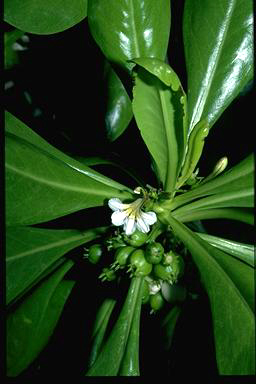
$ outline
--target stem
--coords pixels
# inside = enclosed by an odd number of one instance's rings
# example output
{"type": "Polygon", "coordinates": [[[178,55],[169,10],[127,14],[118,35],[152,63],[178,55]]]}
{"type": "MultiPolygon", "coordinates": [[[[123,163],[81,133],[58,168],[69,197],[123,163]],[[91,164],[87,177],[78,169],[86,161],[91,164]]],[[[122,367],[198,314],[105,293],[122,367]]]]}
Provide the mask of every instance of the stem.
{"type": "Polygon", "coordinates": [[[155,241],[155,240],[163,231],[162,224],[158,222],[157,222],[153,228],[151,232],[148,237],[147,243],[155,241]]]}

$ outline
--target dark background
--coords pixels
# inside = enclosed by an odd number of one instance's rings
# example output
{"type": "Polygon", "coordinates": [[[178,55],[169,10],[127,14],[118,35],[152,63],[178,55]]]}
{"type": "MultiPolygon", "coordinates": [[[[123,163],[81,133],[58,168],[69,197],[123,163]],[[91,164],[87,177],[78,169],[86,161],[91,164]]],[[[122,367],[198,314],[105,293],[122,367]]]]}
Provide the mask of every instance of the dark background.
{"type": "MultiPolygon", "coordinates": [[[[107,141],[104,124],[105,96],[105,85],[103,77],[103,55],[90,35],[87,22],[85,20],[68,30],[57,34],[45,36],[27,34],[29,37],[28,50],[19,53],[19,64],[13,68],[6,71],[5,82],[13,81],[14,85],[5,92],[4,100],[6,109],[19,118],[53,145],[71,155],[88,156],[107,156],[111,153],[121,155],[123,162],[132,167],[151,185],[155,186],[155,180],[150,167],[150,158],[133,120],[124,134],[113,143],[107,141]]],[[[178,323],[172,349],[167,352],[163,350],[159,341],[161,337],[157,328],[157,317],[142,314],[141,348],[143,354],[142,372],[148,376],[169,375],[181,375],[184,370],[189,374],[195,375],[200,371],[209,375],[215,375],[216,371],[210,313],[208,299],[199,286],[199,301],[188,299],[185,304],[183,313],[178,323]]],[[[58,375],[58,377],[74,376],[82,372],[88,351],[87,342],[95,313],[103,290],[96,281],[87,278],[95,272],[86,265],[78,263],[69,277],[77,279],[77,283],[69,299],[53,336],[49,344],[34,363],[22,374],[21,378],[58,375]]],[[[253,151],[254,141],[251,119],[252,86],[247,88],[231,105],[218,121],[208,137],[199,166],[202,175],[207,175],[221,156],[228,156],[230,166],[235,165],[253,151]]],[[[171,36],[168,52],[170,64],[179,76],[185,90],[187,89],[185,63],[182,42],[181,20],[183,8],[181,2],[172,2],[173,14],[171,36]]],[[[84,227],[86,214],[90,214],[90,226],[109,224],[109,212],[96,209],[76,213],[38,226],[56,228],[75,228],[84,227]]],[[[223,220],[209,220],[204,222],[205,227],[210,233],[247,242],[253,241],[254,235],[253,229],[245,224],[223,220]]],[[[128,185],[132,182],[123,173],[107,166],[97,167],[103,173],[128,185]]],[[[4,30],[11,30],[7,23],[4,30]]]]}

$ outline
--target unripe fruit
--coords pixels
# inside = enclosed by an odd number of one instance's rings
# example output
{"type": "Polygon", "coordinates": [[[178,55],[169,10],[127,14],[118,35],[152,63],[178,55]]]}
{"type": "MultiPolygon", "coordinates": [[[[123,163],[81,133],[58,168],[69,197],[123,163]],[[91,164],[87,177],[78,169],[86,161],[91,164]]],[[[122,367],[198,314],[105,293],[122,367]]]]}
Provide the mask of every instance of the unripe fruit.
{"type": "Polygon", "coordinates": [[[159,292],[154,295],[151,295],[150,298],[150,305],[153,311],[157,311],[161,309],[164,305],[164,299],[161,293],[159,292]]]}
{"type": "Polygon", "coordinates": [[[89,249],[88,256],[88,260],[93,264],[97,264],[99,261],[103,253],[103,249],[101,245],[102,244],[93,244],[89,249]]]}
{"type": "Polygon", "coordinates": [[[135,247],[139,247],[144,244],[147,240],[148,239],[148,235],[145,233],[141,232],[137,230],[135,230],[135,231],[132,235],[128,236],[125,235],[124,238],[125,242],[130,245],[135,247]]]}
{"type": "Polygon", "coordinates": [[[140,249],[137,249],[131,254],[130,259],[131,270],[134,270],[134,275],[137,276],[145,276],[149,274],[152,270],[152,264],[148,263],[144,256],[144,251],[140,249]]]}
{"type": "Polygon", "coordinates": [[[160,243],[156,242],[152,242],[148,244],[145,251],[145,257],[148,262],[152,264],[157,264],[161,262],[164,253],[164,249],[163,247],[160,243]]]}

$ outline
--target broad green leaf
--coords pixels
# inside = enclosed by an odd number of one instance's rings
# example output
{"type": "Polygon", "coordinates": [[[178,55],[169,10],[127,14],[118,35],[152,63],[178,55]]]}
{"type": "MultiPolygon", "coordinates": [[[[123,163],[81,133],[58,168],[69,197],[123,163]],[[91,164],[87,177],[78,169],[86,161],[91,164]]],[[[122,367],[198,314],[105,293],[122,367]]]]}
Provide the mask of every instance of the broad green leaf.
{"type": "Polygon", "coordinates": [[[186,63],[188,79],[188,111],[189,133],[197,122],[205,118],[207,119],[211,127],[236,96],[240,93],[253,76],[253,0],[197,0],[195,5],[195,0],[186,0],[183,21],[183,29],[186,63]]]}
{"type": "Polygon", "coordinates": [[[60,317],[66,301],[74,285],[74,281],[66,280],[61,281],[67,272],[73,265],[73,261],[68,261],[52,275],[48,279],[43,281],[14,311],[10,313],[7,319],[7,375],[13,377],[18,375],[29,366],[47,344],[60,317]]]}
{"type": "Polygon", "coordinates": [[[87,0],[23,0],[4,0],[4,17],[5,21],[23,31],[36,34],[51,34],[63,31],[73,26],[83,20],[87,15],[87,0]]]}
{"type": "Polygon", "coordinates": [[[29,143],[48,153],[59,160],[65,163],[77,171],[89,176],[102,183],[118,189],[124,189],[130,190],[119,183],[85,166],[71,157],[67,155],[63,152],[54,147],[28,127],[22,122],[7,111],[5,111],[5,128],[6,132],[12,134],[29,143]]]}
{"type": "Polygon", "coordinates": [[[165,58],[169,39],[171,10],[170,5],[170,0],[143,0],[88,0],[88,20],[91,32],[95,40],[109,61],[120,65],[129,70],[135,65],[126,61],[139,57],[155,57],[164,60],[165,58]]]}
{"type": "Polygon", "coordinates": [[[95,239],[104,233],[104,228],[97,228],[85,231],[73,230],[57,230],[26,227],[8,227],[6,233],[6,286],[7,304],[11,302],[42,275],[45,271],[65,254],[72,249],[80,245],[95,239]]]}
{"type": "Polygon", "coordinates": [[[84,164],[91,167],[93,166],[102,165],[109,165],[118,168],[131,177],[138,185],[143,186],[145,185],[145,181],[141,179],[134,169],[127,165],[127,164],[123,163],[122,159],[118,156],[111,156],[111,158],[105,157],[107,158],[99,157],[100,156],[92,157],[86,157],[76,156],[75,159],[83,164],[84,164]]]}
{"type": "Polygon", "coordinates": [[[235,259],[225,252],[219,249],[214,247],[207,242],[199,238],[198,240],[207,250],[217,262],[226,273],[233,282],[253,312],[255,311],[255,272],[253,268],[247,264],[244,263],[238,259],[235,259]]]}
{"type": "Polygon", "coordinates": [[[243,189],[240,191],[220,193],[202,198],[195,201],[191,203],[186,204],[179,208],[174,211],[176,215],[182,214],[188,212],[199,209],[215,209],[225,207],[223,208],[236,207],[254,207],[254,188],[249,189],[243,189]]]}
{"type": "Polygon", "coordinates": [[[120,79],[110,64],[106,62],[105,75],[105,80],[107,84],[107,104],[105,118],[105,122],[106,126],[107,136],[110,141],[116,140],[125,130],[128,126],[133,116],[132,107],[131,101],[120,79]]]}
{"type": "Polygon", "coordinates": [[[172,88],[167,86],[155,76],[140,67],[135,78],[135,85],[133,89],[133,100],[132,105],[135,118],[143,139],[149,150],[154,160],[159,177],[166,190],[172,192],[174,189],[179,168],[180,168],[183,155],[182,148],[184,148],[183,113],[183,105],[180,100],[182,95],[181,90],[173,91],[172,88]]]}
{"type": "Polygon", "coordinates": [[[132,196],[129,189],[89,168],[57,150],[16,119],[7,114],[6,153],[6,207],[7,225],[15,225],[34,224],[46,221],[86,208],[102,205],[106,199],[116,196],[125,199],[132,196]]]}
{"type": "Polygon", "coordinates": [[[187,144],[185,156],[184,161],[182,165],[181,173],[178,180],[177,179],[176,189],[180,188],[192,175],[201,156],[204,146],[205,139],[209,132],[209,126],[207,120],[203,120],[196,124],[193,130],[189,136],[187,144]]]}
{"type": "Polygon", "coordinates": [[[109,337],[96,361],[86,374],[86,376],[117,376],[119,371],[122,359],[124,355],[135,312],[136,312],[136,306],[142,304],[137,299],[140,293],[140,289],[142,285],[142,278],[136,277],[131,280],[131,282],[127,296],[119,316],[111,332],[109,337]]]}
{"type": "Polygon", "coordinates": [[[120,368],[118,375],[121,376],[140,376],[139,356],[140,336],[140,321],[142,298],[143,291],[142,287],[142,283],[138,294],[131,326],[126,346],[123,358],[121,363],[120,368]]]}
{"type": "Polygon", "coordinates": [[[246,158],[239,163],[222,174],[219,175],[215,178],[207,182],[201,186],[200,184],[196,187],[189,191],[181,195],[174,197],[172,205],[172,209],[174,209],[193,200],[204,196],[221,193],[236,193],[243,190],[251,190],[254,186],[254,155],[252,154],[246,158]]]}
{"type": "Polygon", "coordinates": [[[207,242],[213,246],[218,248],[239,259],[251,266],[255,268],[255,250],[253,245],[249,244],[242,243],[232,240],[223,238],[216,236],[211,235],[197,232],[197,235],[207,242]]]}
{"type": "Polygon", "coordinates": [[[236,286],[239,272],[242,263],[237,260],[231,259],[239,265],[238,269],[235,274],[226,262],[224,266],[224,258],[220,259],[220,251],[206,243],[190,230],[181,223],[170,217],[162,219],[170,224],[175,234],[180,238],[191,253],[194,261],[199,269],[203,284],[208,294],[210,301],[213,320],[215,343],[216,355],[219,373],[223,375],[244,375],[255,374],[255,319],[252,311],[245,299],[243,295],[236,286]]]}
{"type": "Polygon", "coordinates": [[[111,315],[113,310],[116,303],[116,300],[108,298],[103,301],[103,302],[97,313],[97,314],[92,332],[92,345],[89,358],[89,368],[93,365],[97,358],[99,354],[103,344],[106,331],[109,321],[111,315]]]}
{"type": "Polygon", "coordinates": [[[181,307],[177,305],[175,305],[168,313],[165,317],[161,323],[162,331],[164,335],[163,343],[166,350],[169,350],[171,346],[173,337],[175,330],[176,324],[180,315],[181,311],[181,307]]]}
{"type": "Polygon", "coordinates": [[[240,221],[254,226],[254,210],[246,208],[212,208],[208,209],[200,209],[191,211],[187,210],[184,212],[179,212],[179,209],[172,212],[173,216],[179,221],[184,223],[185,222],[190,222],[199,220],[218,219],[230,219],[240,221]]]}
{"type": "MultiPolygon", "coordinates": [[[[157,58],[145,57],[137,57],[139,58],[135,58],[131,61],[142,67],[152,74],[154,75],[166,85],[172,87],[173,91],[178,91],[179,87],[183,90],[179,79],[177,75],[171,67],[165,62],[164,61],[157,58]]],[[[184,92],[184,97],[187,97],[186,96],[184,92]]]]}

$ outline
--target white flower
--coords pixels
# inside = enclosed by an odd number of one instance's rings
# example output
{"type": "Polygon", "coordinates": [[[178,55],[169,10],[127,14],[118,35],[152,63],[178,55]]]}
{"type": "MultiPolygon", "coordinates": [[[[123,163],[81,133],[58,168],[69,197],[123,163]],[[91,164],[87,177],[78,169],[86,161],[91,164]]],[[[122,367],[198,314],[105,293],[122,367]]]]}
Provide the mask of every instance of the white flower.
{"type": "Polygon", "coordinates": [[[109,207],[114,211],[111,217],[112,222],[115,226],[119,226],[123,225],[126,235],[130,235],[137,229],[142,232],[145,233],[149,232],[150,228],[150,225],[154,224],[157,220],[156,214],[153,212],[142,212],[141,208],[145,201],[143,198],[139,198],[130,204],[126,204],[122,203],[120,199],[116,198],[111,198],[108,202],[109,207]]]}
{"type": "Polygon", "coordinates": [[[146,276],[145,279],[146,280],[148,284],[149,292],[150,295],[154,295],[161,290],[161,282],[153,280],[153,279],[148,276],[146,276]]]}

